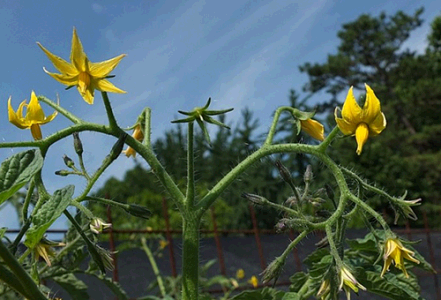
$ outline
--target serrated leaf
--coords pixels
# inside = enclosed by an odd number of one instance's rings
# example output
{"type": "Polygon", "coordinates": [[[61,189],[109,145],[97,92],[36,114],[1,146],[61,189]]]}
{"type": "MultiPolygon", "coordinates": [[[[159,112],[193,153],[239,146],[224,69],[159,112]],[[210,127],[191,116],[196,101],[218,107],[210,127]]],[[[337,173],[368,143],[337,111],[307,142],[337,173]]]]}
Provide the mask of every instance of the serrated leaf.
{"type": "Polygon", "coordinates": [[[72,299],[82,299],[86,300],[90,299],[90,298],[87,292],[87,285],[82,281],[75,277],[75,275],[71,273],[68,273],[61,276],[57,276],[52,278],[55,282],[61,286],[68,294],[72,296],[72,299]]]}
{"type": "Polygon", "coordinates": [[[313,252],[309,255],[303,260],[303,263],[310,267],[312,267],[313,263],[319,262],[324,256],[329,254],[329,250],[325,248],[321,249],[318,249],[313,252]]]}
{"type": "Polygon", "coordinates": [[[324,255],[320,261],[321,262],[314,263],[309,272],[310,276],[313,278],[322,278],[323,276],[328,270],[331,266],[333,261],[333,259],[332,255],[324,255]]]}
{"type": "Polygon", "coordinates": [[[43,158],[41,155],[40,150],[36,149],[21,152],[12,156],[4,161],[0,166],[0,204],[7,200],[28,182],[32,179],[32,177],[43,167],[43,158]]]}
{"type": "Polygon", "coordinates": [[[72,184],[62,189],[55,191],[53,195],[44,203],[32,219],[33,225],[26,233],[26,239],[24,243],[28,248],[34,248],[38,243],[41,239],[48,228],[60,217],[64,210],[68,207],[71,202],[75,187],[72,184]]]}
{"type": "Polygon", "coordinates": [[[305,272],[298,272],[289,278],[289,279],[292,284],[290,286],[290,290],[295,292],[301,289],[301,288],[307,280],[309,276],[310,275],[303,273],[305,272]]]}
{"type": "Polygon", "coordinates": [[[380,276],[380,268],[381,267],[377,266],[378,271],[367,271],[363,268],[357,268],[356,271],[357,280],[363,285],[364,285],[369,292],[377,294],[393,300],[397,300],[410,299],[421,300],[424,299],[420,297],[418,292],[414,290],[414,284],[405,282],[401,280],[396,280],[399,275],[391,274],[386,274],[383,279],[380,276]]]}
{"type": "Polygon", "coordinates": [[[230,299],[233,300],[282,300],[283,296],[285,295],[285,291],[278,291],[274,289],[266,287],[261,290],[254,290],[252,291],[248,290],[244,291],[241,293],[230,299]]]}
{"type": "Polygon", "coordinates": [[[281,300],[301,300],[300,296],[296,293],[292,292],[287,292],[282,298],[281,300]]]}

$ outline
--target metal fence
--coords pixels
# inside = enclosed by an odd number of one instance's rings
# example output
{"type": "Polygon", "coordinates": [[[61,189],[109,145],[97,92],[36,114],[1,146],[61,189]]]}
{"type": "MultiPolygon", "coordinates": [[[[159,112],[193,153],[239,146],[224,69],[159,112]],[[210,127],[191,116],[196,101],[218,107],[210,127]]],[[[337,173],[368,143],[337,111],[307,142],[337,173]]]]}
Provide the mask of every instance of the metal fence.
{"type": "MultiPolygon", "coordinates": [[[[259,229],[257,224],[256,213],[252,205],[249,205],[249,211],[252,222],[252,229],[219,229],[217,225],[215,212],[212,208],[210,216],[213,226],[213,230],[201,230],[201,234],[213,238],[216,246],[216,253],[219,266],[219,273],[223,275],[227,275],[227,270],[224,256],[224,252],[220,236],[243,235],[254,235],[255,245],[259,258],[260,266],[262,272],[267,266],[267,262],[264,255],[264,248],[261,241],[261,235],[274,235],[278,234],[275,230],[259,229]]],[[[165,222],[165,229],[137,230],[120,229],[112,227],[102,233],[109,235],[109,249],[112,253],[114,267],[112,275],[114,281],[119,282],[118,256],[114,254],[116,249],[115,245],[118,240],[117,236],[121,234],[141,234],[145,235],[156,234],[163,234],[168,242],[168,252],[170,264],[171,275],[175,278],[178,274],[176,260],[176,255],[174,251],[174,236],[182,234],[182,230],[178,230],[170,228],[167,199],[163,199],[162,204],[162,211],[165,222]]],[[[429,227],[426,213],[422,211],[424,228],[411,228],[410,223],[406,223],[405,228],[393,230],[397,233],[404,235],[410,240],[416,235],[425,237],[426,243],[425,249],[428,249],[429,257],[426,257],[436,271],[441,272],[440,263],[436,261],[436,253],[433,244],[433,240],[434,234],[440,234],[441,230],[432,229],[429,227]]],[[[425,277],[432,276],[434,290],[436,294],[433,299],[441,300],[441,292],[437,275],[428,272],[418,271],[416,276],[425,277]]],[[[302,263],[297,248],[294,248],[292,254],[296,271],[302,271],[302,263]]],[[[110,205],[107,209],[107,221],[112,224],[112,211],[110,205]]],[[[66,233],[66,230],[48,230],[47,233],[66,233]]],[[[287,280],[277,283],[277,286],[286,286],[291,283],[287,280]]],[[[214,294],[223,292],[223,289],[212,289],[207,291],[214,294]]],[[[291,230],[289,233],[290,240],[294,239],[297,233],[291,230]]],[[[320,238],[324,236],[324,232],[319,231],[314,234],[320,238]]],[[[6,232],[13,233],[18,232],[18,230],[9,230],[6,232]]],[[[248,287],[240,287],[236,290],[246,289],[248,287]]]]}

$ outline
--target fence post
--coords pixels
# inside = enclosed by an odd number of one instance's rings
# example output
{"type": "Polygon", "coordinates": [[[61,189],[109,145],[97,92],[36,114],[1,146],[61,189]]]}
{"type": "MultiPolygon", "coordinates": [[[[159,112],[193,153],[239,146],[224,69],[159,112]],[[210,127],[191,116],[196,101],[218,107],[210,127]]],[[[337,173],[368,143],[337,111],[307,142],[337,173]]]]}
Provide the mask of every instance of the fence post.
{"type": "Polygon", "coordinates": [[[169,217],[168,212],[168,208],[167,201],[165,197],[162,198],[163,215],[165,220],[166,226],[166,236],[168,243],[170,262],[172,271],[172,275],[173,277],[177,277],[176,265],[174,253],[173,240],[171,236],[170,227],[169,217]]]}
{"type": "Polygon", "coordinates": [[[252,220],[253,228],[254,233],[257,246],[258,250],[259,257],[260,259],[260,263],[262,270],[265,270],[266,266],[266,262],[264,257],[261,243],[259,230],[257,224],[257,222],[254,209],[252,205],[249,205],[249,208],[252,220]]]}
{"type": "Polygon", "coordinates": [[[218,257],[219,261],[220,271],[222,275],[226,276],[226,269],[223,254],[221,242],[218,233],[217,224],[214,209],[215,208],[211,207],[211,216],[213,224],[213,229],[214,237],[216,245],[218,257]]]}

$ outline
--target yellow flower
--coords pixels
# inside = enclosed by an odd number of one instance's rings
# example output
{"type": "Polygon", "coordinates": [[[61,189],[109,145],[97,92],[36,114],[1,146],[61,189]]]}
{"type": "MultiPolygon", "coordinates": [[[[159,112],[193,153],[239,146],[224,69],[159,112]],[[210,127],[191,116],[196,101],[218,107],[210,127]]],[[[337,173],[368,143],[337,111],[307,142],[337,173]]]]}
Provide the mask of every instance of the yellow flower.
{"type": "Polygon", "coordinates": [[[252,276],[247,282],[251,284],[254,288],[257,288],[258,286],[258,280],[256,276],[252,276]]]}
{"type": "Polygon", "coordinates": [[[321,300],[325,300],[327,298],[331,291],[330,283],[329,279],[327,279],[322,282],[322,283],[317,294],[317,297],[320,297],[321,300]]]}
{"type": "Polygon", "coordinates": [[[339,128],[344,135],[355,135],[358,147],[356,151],[358,155],[360,155],[363,147],[369,136],[375,136],[381,133],[386,126],[386,119],[384,115],[381,111],[380,101],[378,99],[375,95],[373,90],[366,84],[365,85],[367,92],[363,109],[358,105],[353,94],[353,87],[350,88],[341,112],[342,118],[339,118],[337,114],[340,108],[336,108],[335,113],[335,119],[339,128]]]}
{"type": "Polygon", "coordinates": [[[95,63],[90,62],[83,50],[83,47],[80,40],[77,35],[75,27],[73,30],[72,44],[70,58],[71,63],[68,62],[50,52],[39,43],[37,43],[42,50],[44,51],[55,67],[61,74],[48,72],[44,67],[45,72],[61,83],[66,85],[69,87],[76,86],[83,99],[89,104],[93,104],[94,98],[94,89],[105,92],[124,93],[126,92],[116,87],[106,79],[109,74],[118,64],[125,55],[123,54],[103,62],[95,63]]]}
{"type": "Polygon", "coordinates": [[[384,264],[383,269],[381,273],[381,277],[383,277],[384,273],[388,270],[393,260],[395,265],[398,269],[402,270],[406,277],[408,278],[409,276],[405,268],[404,263],[404,258],[415,263],[419,264],[420,262],[412,256],[416,253],[404,247],[401,242],[397,239],[390,238],[386,240],[384,251],[384,256],[383,254],[384,264]]]}
{"type": "Polygon", "coordinates": [[[169,241],[161,240],[159,242],[159,246],[161,250],[165,249],[165,247],[167,247],[169,243],[167,242],[169,241]]]}
{"type": "Polygon", "coordinates": [[[341,291],[342,287],[345,291],[348,300],[350,300],[350,292],[349,288],[353,290],[356,293],[358,293],[359,289],[366,290],[364,286],[359,283],[349,270],[345,267],[343,267],[340,271],[340,284],[339,288],[341,291]]]}
{"type": "Polygon", "coordinates": [[[324,129],[323,125],[319,122],[315,120],[311,119],[307,119],[305,120],[300,120],[302,130],[315,139],[322,141],[324,140],[324,129]]]}
{"type": "Polygon", "coordinates": [[[42,139],[42,135],[40,127],[41,124],[45,124],[53,120],[57,114],[56,110],[51,116],[46,117],[40,105],[37,97],[33,90],[31,93],[31,98],[29,104],[25,104],[27,100],[22,101],[15,113],[11,104],[11,97],[9,97],[8,102],[8,113],[9,121],[16,126],[21,129],[25,129],[29,128],[35,140],[39,140],[42,139]],[[23,108],[26,107],[26,114],[23,118],[23,108]]]}
{"type": "Polygon", "coordinates": [[[38,261],[41,256],[44,259],[48,266],[51,266],[50,256],[54,257],[54,252],[51,248],[56,246],[59,247],[65,246],[65,244],[60,242],[54,242],[49,240],[45,238],[42,238],[40,242],[38,243],[34,249],[34,252],[36,261],[38,261]]]}
{"type": "Polygon", "coordinates": [[[245,276],[245,271],[242,269],[238,269],[236,273],[236,278],[239,279],[239,280],[244,278],[245,276]]]}
{"type": "MultiPolygon", "coordinates": [[[[144,137],[144,135],[141,129],[141,125],[139,124],[138,123],[134,129],[132,136],[135,139],[140,142],[143,141],[144,137]]],[[[122,151],[127,157],[133,156],[134,158],[136,155],[136,151],[132,148],[129,146],[126,150],[122,151]]]]}

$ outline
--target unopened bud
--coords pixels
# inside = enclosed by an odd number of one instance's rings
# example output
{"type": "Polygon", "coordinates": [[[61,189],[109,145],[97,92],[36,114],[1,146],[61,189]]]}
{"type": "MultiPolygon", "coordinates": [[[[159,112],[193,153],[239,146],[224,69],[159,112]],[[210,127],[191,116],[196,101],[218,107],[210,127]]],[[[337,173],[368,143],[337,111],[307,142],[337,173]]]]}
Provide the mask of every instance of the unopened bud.
{"type": "Polygon", "coordinates": [[[287,207],[292,207],[293,205],[297,205],[298,203],[297,197],[296,196],[292,196],[290,197],[285,201],[285,205],[289,206],[287,207]]]}
{"type": "Polygon", "coordinates": [[[124,145],[127,135],[126,133],[122,133],[119,137],[117,141],[112,148],[110,153],[109,156],[109,157],[112,161],[118,158],[123,149],[124,145]]]}
{"type": "Polygon", "coordinates": [[[290,184],[292,183],[292,179],[290,171],[278,160],[275,163],[276,166],[279,172],[279,173],[284,181],[290,184]]]}
{"type": "Polygon", "coordinates": [[[142,206],[134,204],[128,204],[128,208],[124,208],[126,212],[134,216],[139,217],[145,219],[149,219],[151,215],[151,212],[146,208],[142,206]]]}
{"type": "Polygon", "coordinates": [[[246,199],[255,204],[262,205],[267,201],[264,197],[254,194],[244,193],[241,196],[246,199]]]}
{"type": "Polygon", "coordinates": [[[55,175],[63,176],[67,176],[71,173],[69,171],[65,170],[57,170],[59,171],[55,171],[55,175]]]}
{"type": "Polygon", "coordinates": [[[264,284],[272,280],[272,279],[277,280],[281,273],[284,265],[285,263],[286,255],[285,257],[279,256],[273,261],[269,264],[267,268],[263,271],[262,275],[263,281],[264,284]]]}
{"type": "Polygon", "coordinates": [[[70,168],[73,168],[74,166],[75,165],[73,160],[66,155],[64,155],[63,158],[65,165],[70,168]]]}
{"type": "Polygon", "coordinates": [[[76,152],[79,156],[81,156],[83,152],[83,148],[82,143],[79,137],[79,133],[78,132],[74,132],[73,134],[74,142],[74,148],[76,152]]]}
{"type": "Polygon", "coordinates": [[[275,229],[277,233],[281,233],[286,231],[290,229],[289,228],[286,223],[286,220],[288,219],[282,219],[275,225],[275,229]]]}
{"type": "Polygon", "coordinates": [[[304,182],[307,183],[308,183],[312,181],[313,174],[311,165],[307,165],[306,172],[305,170],[304,177],[304,182]]]}

